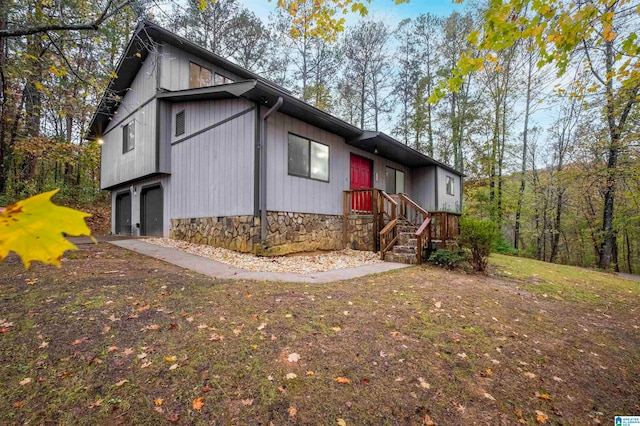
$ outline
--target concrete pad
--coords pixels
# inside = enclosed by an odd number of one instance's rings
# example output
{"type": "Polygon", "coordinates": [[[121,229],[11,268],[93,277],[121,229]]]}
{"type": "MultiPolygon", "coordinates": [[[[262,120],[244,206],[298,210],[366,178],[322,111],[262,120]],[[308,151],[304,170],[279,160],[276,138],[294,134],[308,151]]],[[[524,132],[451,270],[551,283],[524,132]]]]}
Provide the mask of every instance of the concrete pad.
{"type": "Polygon", "coordinates": [[[106,241],[111,244],[171,263],[177,266],[195,271],[215,278],[228,279],[240,279],[311,283],[316,282],[320,283],[345,280],[388,271],[405,268],[411,265],[387,262],[372,264],[323,272],[301,274],[282,272],[254,272],[241,269],[204,257],[184,252],[180,250],[158,246],[139,239],[106,241]]]}

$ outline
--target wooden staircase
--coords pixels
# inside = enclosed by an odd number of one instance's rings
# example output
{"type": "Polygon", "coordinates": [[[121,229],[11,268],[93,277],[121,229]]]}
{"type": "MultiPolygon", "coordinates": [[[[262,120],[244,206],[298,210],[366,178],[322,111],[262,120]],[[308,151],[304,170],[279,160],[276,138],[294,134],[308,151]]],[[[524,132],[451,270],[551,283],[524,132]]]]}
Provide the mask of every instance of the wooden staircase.
{"type": "Polygon", "coordinates": [[[400,218],[397,223],[397,240],[391,249],[384,254],[384,261],[410,264],[414,264],[418,262],[417,253],[418,240],[415,234],[418,229],[418,226],[411,224],[406,219],[400,218]]]}
{"type": "Polygon", "coordinates": [[[423,256],[438,247],[447,247],[449,243],[455,240],[459,232],[459,213],[441,211],[435,212],[428,212],[412,200],[405,194],[396,194],[390,195],[381,189],[370,188],[364,189],[344,191],[344,200],[343,239],[347,240],[347,219],[349,214],[372,215],[373,221],[373,233],[375,250],[379,250],[381,259],[388,261],[412,264],[422,264],[423,256]]]}

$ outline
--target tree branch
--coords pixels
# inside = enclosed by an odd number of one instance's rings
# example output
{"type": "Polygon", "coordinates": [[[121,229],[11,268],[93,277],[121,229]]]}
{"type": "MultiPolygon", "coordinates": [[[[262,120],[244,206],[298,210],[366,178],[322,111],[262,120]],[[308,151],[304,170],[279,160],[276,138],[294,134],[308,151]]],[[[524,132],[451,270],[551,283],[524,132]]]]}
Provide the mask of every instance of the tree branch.
{"type": "Polygon", "coordinates": [[[55,23],[16,29],[4,29],[0,30],[0,38],[10,38],[19,37],[52,31],[79,31],[98,30],[101,24],[127,6],[130,5],[133,0],[125,0],[114,8],[110,10],[114,0],[109,0],[108,2],[97,18],[91,22],[79,23],[75,24],[71,23],[55,23]]]}

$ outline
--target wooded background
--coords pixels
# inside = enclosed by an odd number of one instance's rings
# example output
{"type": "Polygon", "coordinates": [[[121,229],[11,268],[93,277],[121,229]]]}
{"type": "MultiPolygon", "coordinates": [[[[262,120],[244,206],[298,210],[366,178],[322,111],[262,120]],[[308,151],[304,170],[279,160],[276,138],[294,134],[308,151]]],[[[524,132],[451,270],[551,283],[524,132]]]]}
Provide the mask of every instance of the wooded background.
{"type": "Polygon", "coordinates": [[[341,11],[331,1],[295,0],[263,20],[237,0],[159,4],[143,1],[34,0],[17,2],[0,0],[0,206],[52,188],[61,188],[58,202],[80,205],[108,199],[99,189],[100,145],[82,138],[123,50],[139,19],[152,19],[171,30],[293,91],[298,97],[359,127],[388,132],[404,143],[465,173],[465,213],[499,223],[504,238],[496,249],[552,262],[601,267],[636,273],[640,271],[640,185],[638,89],[640,85],[637,36],[639,9],[638,2],[599,0],[577,4],[547,1],[505,9],[498,3],[469,5],[467,14],[454,13],[446,17],[424,14],[391,27],[387,21],[364,17],[338,33],[323,31],[312,23],[327,10],[341,11]]]}

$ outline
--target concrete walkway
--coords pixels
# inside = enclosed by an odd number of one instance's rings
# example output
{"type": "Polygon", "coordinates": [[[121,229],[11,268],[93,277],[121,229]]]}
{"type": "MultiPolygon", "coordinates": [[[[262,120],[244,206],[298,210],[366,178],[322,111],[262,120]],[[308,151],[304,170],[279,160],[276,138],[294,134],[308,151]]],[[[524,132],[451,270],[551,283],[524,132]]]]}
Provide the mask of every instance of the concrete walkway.
{"type": "Polygon", "coordinates": [[[276,281],[318,283],[345,280],[407,267],[410,265],[388,262],[372,264],[323,272],[299,274],[283,272],[254,272],[241,269],[207,258],[188,253],[175,249],[163,247],[148,243],[140,239],[127,239],[107,241],[111,244],[165,261],[169,263],[213,277],[224,279],[242,279],[276,281]]]}

